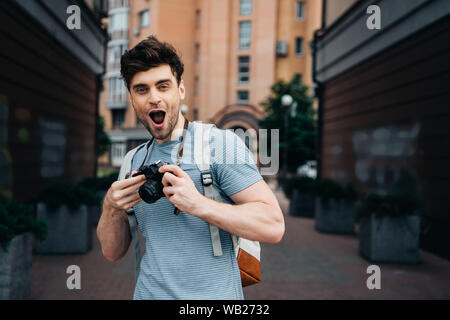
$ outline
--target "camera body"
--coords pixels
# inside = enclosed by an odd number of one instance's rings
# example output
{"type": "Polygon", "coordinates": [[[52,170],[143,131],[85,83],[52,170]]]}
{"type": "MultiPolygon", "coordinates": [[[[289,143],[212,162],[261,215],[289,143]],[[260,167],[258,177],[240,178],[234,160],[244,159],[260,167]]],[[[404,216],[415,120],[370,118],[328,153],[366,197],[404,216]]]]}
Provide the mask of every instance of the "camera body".
{"type": "Polygon", "coordinates": [[[153,163],[149,165],[145,165],[136,173],[132,176],[145,175],[147,181],[139,188],[139,194],[143,201],[149,203],[153,203],[162,197],[165,196],[163,192],[163,186],[162,182],[163,174],[159,172],[159,168],[167,164],[161,161],[162,160],[158,160],[153,163]]]}

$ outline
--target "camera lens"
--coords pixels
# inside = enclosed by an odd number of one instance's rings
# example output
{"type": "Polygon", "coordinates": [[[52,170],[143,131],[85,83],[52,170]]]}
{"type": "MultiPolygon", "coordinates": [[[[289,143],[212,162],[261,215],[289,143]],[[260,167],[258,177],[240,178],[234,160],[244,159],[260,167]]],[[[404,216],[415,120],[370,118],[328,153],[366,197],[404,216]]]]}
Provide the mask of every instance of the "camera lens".
{"type": "Polygon", "coordinates": [[[139,194],[140,196],[143,200],[144,201],[148,203],[152,203],[156,201],[162,197],[164,195],[162,191],[163,187],[163,186],[160,182],[156,181],[149,181],[141,186],[139,189],[139,194]]]}

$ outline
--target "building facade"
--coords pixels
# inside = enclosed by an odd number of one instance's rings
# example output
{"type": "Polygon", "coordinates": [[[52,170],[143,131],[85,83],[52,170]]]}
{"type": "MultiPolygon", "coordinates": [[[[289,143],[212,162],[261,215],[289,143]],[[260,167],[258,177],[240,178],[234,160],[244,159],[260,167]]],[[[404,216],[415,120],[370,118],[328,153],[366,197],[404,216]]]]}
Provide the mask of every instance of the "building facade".
{"type": "Polygon", "coordinates": [[[421,247],[449,258],[450,210],[448,195],[450,188],[450,172],[448,168],[450,144],[449,110],[450,92],[450,2],[445,0],[405,2],[401,0],[377,1],[378,8],[370,7],[373,1],[341,1],[346,4],[344,12],[341,7],[333,7],[337,1],[327,0],[325,10],[324,29],[317,33],[316,41],[314,77],[318,88],[319,108],[319,159],[320,176],[334,179],[344,183],[351,182],[359,191],[382,193],[405,191],[418,193],[424,205],[422,224],[421,247]],[[381,22],[378,29],[373,27],[369,17],[377,13],[381,22]]]}
{"type": "Polygon", "coordinates": [[[113,143],[110,154],[100,158],[100,164],[119,166],[126,151],[149,138],[149,134],[136,118],[133,108],[127,102],[126,89],[119,75],[120,57],[126,48],[130,48],[150,35],[156,35],[160,40],[171,43],[180,53],[185,66],[183,77],[186,90],[185,107],[187,119],[213,123],[224,129],[233,128],[258,129],[257,119],[264,117],[264,111],[260,104],[270,93],[270,86],[279,79],[290,80],[295,75],[301,76],[303,83],[311,87],[312,81],[311,71],[312,62],[310,46],[314,32],[321,25],[321,1],[309,0],[173,0],[169,1],[153,0],[111,0],[109,6],[109,31],[111,39],[108,45],[108,69],[105,79],[105,91],[101,98],[100,113],[105,119],[106,127],[113,143]]]}
{"type": "Polygon", "coordinates": [[[11,195],[18,199],[27,200],[36,195],[43,184],[57,180],[75,182],[84,177],[96,175],[96,118],[102,76],[104,69],[104,59],[107,36],[100,20],[103,15],[101,1],[91,1],[89,5],[82,1],[61,0],[33,1],[8,0],[0,2],[0,67],[2,71],[0,77],[0,194],[11,195]],[[76,11],[81,17],[79,29],[70,29],[68,21],[76,11]]]}

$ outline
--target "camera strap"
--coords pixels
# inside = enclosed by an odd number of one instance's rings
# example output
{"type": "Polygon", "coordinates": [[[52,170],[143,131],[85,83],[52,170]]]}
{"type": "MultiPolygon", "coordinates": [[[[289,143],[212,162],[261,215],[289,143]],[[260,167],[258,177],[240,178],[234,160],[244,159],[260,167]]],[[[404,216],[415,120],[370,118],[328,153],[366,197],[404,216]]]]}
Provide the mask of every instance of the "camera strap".
{"type": "MultiPolygon", "coordinates": [[[[183,130],[183,132],[180,144],[179,149],[177,153],[177,160],[176,165],[180,165],[183,154],[183,152],[184,142],[187,130],[189,125],[189,121],[185,118],[183,130]]],[[[154,137],[152,137],[150,141],[146,144],[147,150],[146,155],[144,159],[139,168],[139,170],[143,167],[147,160],[149,153],[150,148],[154,140],[154,137]]]]}
{"type": "MultiPolygon", "coordinates": [[[[137,220],[135,216],[134,210],[135,209],[131,208],[126,211],[130,228],[130,233],[132,238],[134,242],[135,260],[135,273],[136,283],[138,278],[140,270],[141,253],[138,233],[138,229],[137,220]]],[[[146,155],[139,169],[144,165],[148,157],[150,148],[154,140],[153,136],[150,141],[146,143],[142,144],[128,152],[123,160],[121,168],[119,174],[118,181],[127,178],[131,174],[132,168],[132,160],[136,152],[141,148],[146,147],[147,149],[146,155]]],[[[185,138],[188,126],[189,126],[189,122],[185,117],[184,128],[182,138],[177,155],[177,166],[181,163],[185,138]]],[[[175,207],[174,213],[178,214],[179,212],[178,208],[175,207]]]]}

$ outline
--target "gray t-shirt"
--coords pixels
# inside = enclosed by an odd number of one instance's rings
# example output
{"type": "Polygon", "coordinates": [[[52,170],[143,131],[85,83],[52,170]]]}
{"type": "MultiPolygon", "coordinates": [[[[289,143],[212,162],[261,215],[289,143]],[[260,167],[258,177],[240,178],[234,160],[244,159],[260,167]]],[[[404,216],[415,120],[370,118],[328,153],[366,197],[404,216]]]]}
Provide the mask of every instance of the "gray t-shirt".
{"type": "MultiPolygon", "coordinates": [[[[134,294],[134,299],[184,299],[188,300],[229,299],[244,299],[240,277],[230,233],[220,229],[220,234],[223,256],[214,256],[211,241],[209,224],[203,220],[184,212],[177,216],[173,214],[174,206],[164,197],[151,204],[142,202],[134,207],[139,228],[146,241],[146,249],[140,267],[140,272],[134,294]]],[[[213,176],[213,182],[225,202],[233,203],[229,196],[245,189],[262,179],[249,150],[240,138],[230,130],[223,130],[213,127],[211,131],[210,143],[211,155],[211,169],[213,176]]],[[[180,167],[190,176],[199,192],[203,193],[200,172],[193,159],[193,145],[194,129],[200,124],[192,122],[187,131],[182,161],[180,167]]],[[[149,148],[146,165],[158,160],[175,164],[181,137],[159,145],[154,141],[149,148]]],[[[138,170],[146,155],[148,148],[142,147],[135,155],[132,162],[132,170],[138,170]]]]}

